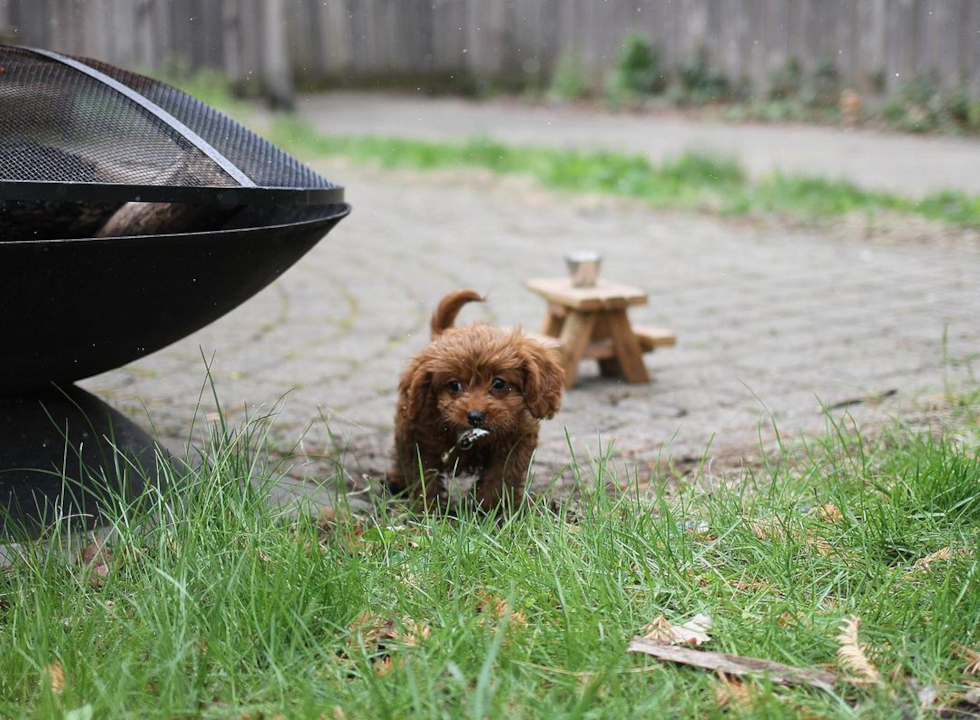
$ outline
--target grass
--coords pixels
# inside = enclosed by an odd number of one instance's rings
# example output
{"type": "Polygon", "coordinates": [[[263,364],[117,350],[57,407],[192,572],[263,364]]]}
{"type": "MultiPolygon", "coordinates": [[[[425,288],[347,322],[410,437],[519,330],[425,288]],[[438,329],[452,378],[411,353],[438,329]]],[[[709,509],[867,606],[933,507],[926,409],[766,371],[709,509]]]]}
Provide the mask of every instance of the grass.
{"type": "MultiPolygon", "coordinates": [[[[951,436],[919,435],[898,424],[874,442],[839,421],[803,455],[780,457],[731,486],[704,489],[695,481],[670,500],[656,490],[608,491],[630,477],[607,456],[587,460],[569,457],[581,496],[556,512],[541,507],[501,522],[468,514],[456,520],[409,515],[396,506],[381,507],[369,518],[339,512],[330,524],[305,513],[293,518],[264,502],[264,490],[279,477],[263,451],[268,422],[256,419],[237,429],[216,427],[194,470],[169,470],[171,489],[142,508],[123,508],[113,519],[107,555],[87,565],[72,553],[33,543],[0,579],[0,717],[596,717],[713,716],[724,710],[752,717],[893,717],[921,713],[912,682],[938,687],[938,703],[950,704],[970,679],[952,643],[980,648],[980,563],[975,553],[980,527],[980,457],[951,436]],[[837,671],[837,636],[845,617],[861,617],[860,640],[885,679],[881,687],[839,683],[834,693],[773,686],[762,678],[728,690],[714,674],[625,653],[629,639],[660,615],[679,623],[697,612],[713,616],[710,649],[837,671]],[[948,559],[922,560],[948,547],[948,559]]],[[[973,418],[972,399],[957,405],[973,418]]],[[[54,539],[71,540],[56,525],[54,539]]]]}
{"type": "Polygon", "coordinates": [[[966,228],[980,228],[980,197],[954,191],[938,192],[917,201],[892,193],[860,189],[851,183],[798,175],[775,174],[755,183],[737,161],[689,151],[658,166],[642,156],[605,151],[591,151],[508,145],[480,137],[463,142],[440,142],[364,136],[329,136],[318,133],[309,123],[294,117],[280,117],[274,121],[265,135],[286,150],[308,160],[317,157],[342,156],[361,163],[423,171],[458,168],[477,168],[501,175],[518,174],[530,176],[546,188],[577,193],[604,193],[637,199],[657,208],[691,209],[736,216],[774,214],[800,221],[811,222],[837,218],[854,212],[870,215],[886,212],[922,217],[966,228]]]}

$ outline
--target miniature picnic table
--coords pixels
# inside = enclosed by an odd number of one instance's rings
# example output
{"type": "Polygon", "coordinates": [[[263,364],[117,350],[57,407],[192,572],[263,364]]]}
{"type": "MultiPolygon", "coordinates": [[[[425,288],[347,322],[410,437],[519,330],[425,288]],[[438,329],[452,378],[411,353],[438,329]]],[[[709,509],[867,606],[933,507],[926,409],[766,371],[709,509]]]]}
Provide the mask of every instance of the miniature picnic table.
{"type": "Polygon", "coordinates": [[[525,287],[547,300],[547,307],[540,334],[532,335],[547,345],[560,351],[566,375],[566,387],[574,385],[581,361],[586,358],[598,359],[601,375],[605,377],[622,377],[630,383],[650,383],[650,377],[641,356],[660,347],[669,347],[676,344],[676,336],[672,331],[661,328],[632,326],[627,315],[627,307],[647,304],[649,295],[640,289],[599,279],[592,287],[574,287],[568,278],[528,279],[525,287]]]}

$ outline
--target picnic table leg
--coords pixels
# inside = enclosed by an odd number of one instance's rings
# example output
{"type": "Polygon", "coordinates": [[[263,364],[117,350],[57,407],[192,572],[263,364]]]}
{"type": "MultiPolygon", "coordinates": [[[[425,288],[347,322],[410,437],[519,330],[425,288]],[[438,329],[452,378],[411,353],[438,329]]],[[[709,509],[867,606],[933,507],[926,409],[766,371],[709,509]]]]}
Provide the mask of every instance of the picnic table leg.
{"type": "Polygon", "coordinates": [[[548,303],[540,333],[546,336],[558,338],[562,331],[566,314],[565,315],[564,309],[551,303],[548,303]]]}
{"type": "Polygon", "coordinates": [[[576,380],[578,368],[590,339],[597,317],[591,313],[572,311],[566,317],[561,332],[560,338],[563,350],[563,361],[565,372],[565,387],[571,387],[576,380]]]}
{"type": "MultiPolygon", "coordinates": [[[[601,377],[623,377],[623,372],[621,366],[617,358],[612,357],[610,358],[599,358],[598,363],[601,377]]],[[[595,327],[592,334],[592,341],[599,341],[611,338],[610,325],[607,313],[602,313],[597,316],[595,327]]]]}
{"type": "Polygon", "coordinates": [[[622,371],[622,375],[629,383],[650,383],[650,378],[648,372],[643,362],[642,353],[637,339],[631,328],[625,309],[610,311],[606,314],[609,332],[613,342],[614,353],[622,371]]]}

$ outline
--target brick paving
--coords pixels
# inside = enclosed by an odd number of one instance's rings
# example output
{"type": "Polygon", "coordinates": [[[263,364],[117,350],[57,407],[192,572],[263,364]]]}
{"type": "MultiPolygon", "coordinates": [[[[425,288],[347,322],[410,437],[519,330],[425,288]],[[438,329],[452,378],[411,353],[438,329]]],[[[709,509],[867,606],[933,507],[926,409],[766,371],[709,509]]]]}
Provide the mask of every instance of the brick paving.
{"type": "MultiPolygon", "coordinates": [[[[848,409],[861,423],[888,416],[924,393],[937,392],[944,380],[942,339],[945,330],[951,360],[974,358],[980,345],[980,255],[973,249],[936,249],[917,244],[883,244],[676,213],[657,212],[616,200],[556,195],[513,180],[497,181],[478,175],[420,175],[360,169],[334,163],[317,168],[345,184],[355,212],[282,278],[236,311],[186,339],[134,364],[80,383],[147,427],[151,420],[162,441],[178,450],[187,440],[195,412],[200,419],[214,410],[209,390],[197,406],[207,358],[214,356],[212,372],[224,410],[232,421],[277,409],[271,441],[276,452],[291,454],[291,479],[282,493],[333,492],[315,483],[341,466],[356,487],[387,468],[397,376],[409,356],[425,342],[429,314],[444,292],[469,285],[490,296],[488,305],[467,307],[461,319],[537,328],[544,309],[540,299],[522,288],[523,278],[562,275],[564,252],[590,247],[604,253],[603,276],[648,289],[652,302],[630,312],[635,322],[674,328],[680,345],[645,356],[654,383],[640,387],[599,378],[596,367],[585,366],[560,415],[543,427],[538,477],[542,482],[568,462],[565,432],[582,459],[611,443],[616,457],[645,476],[653,465],[670,460],[683,471],[711,445],[710,456],[727,465],[750,452],[760,436],[771,442],[770,416],[788,438],[825,427],[818,405],[891,394],[884,402],[852,405],[848,409]]],[[[947,379],[957,383],[967,376],[969,363],[951,365],[947,379]]]]}

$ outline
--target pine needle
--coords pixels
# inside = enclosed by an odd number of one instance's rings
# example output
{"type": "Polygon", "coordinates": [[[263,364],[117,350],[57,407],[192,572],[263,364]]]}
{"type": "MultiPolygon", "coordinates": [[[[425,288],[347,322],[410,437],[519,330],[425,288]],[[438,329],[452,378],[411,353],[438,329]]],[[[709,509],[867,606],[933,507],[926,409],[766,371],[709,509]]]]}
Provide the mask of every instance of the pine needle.
{"type": "Polygon", "coordinates": [[[837,639],[840,645],[836,655],[840,666],[851,674],[847,681],[857,684],[881,684],[880,673],[868,658],[858,639],[858,632],[861,620],[857,616],[847,619],[837,639]]]}

